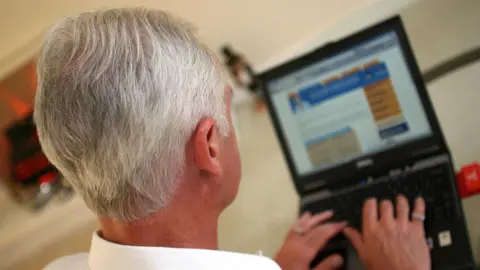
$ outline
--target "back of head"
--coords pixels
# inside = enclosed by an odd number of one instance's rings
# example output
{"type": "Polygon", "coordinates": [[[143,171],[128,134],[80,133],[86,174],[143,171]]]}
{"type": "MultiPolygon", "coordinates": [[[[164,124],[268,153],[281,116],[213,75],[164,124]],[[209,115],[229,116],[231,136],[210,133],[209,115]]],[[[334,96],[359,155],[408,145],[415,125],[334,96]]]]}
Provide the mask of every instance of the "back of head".
{"type": "Polygon", "coordinates": [[[34,111],[39,137],[45,154],[82,196],[90,208],[99,215],[112,217],[121,220],[134,220],[156,211],[166,205],[175,189],[184,164],[185,145],[200,119],[208,117],[215,119],[220,133],[225,135],[227,128],[223,97],[226,79],[212,52],[199,42],[188,25],[162,11],[139,8],[108,10],[82,14],[62,20],[47,34],[37,65],[39,82],[34,111]]]}

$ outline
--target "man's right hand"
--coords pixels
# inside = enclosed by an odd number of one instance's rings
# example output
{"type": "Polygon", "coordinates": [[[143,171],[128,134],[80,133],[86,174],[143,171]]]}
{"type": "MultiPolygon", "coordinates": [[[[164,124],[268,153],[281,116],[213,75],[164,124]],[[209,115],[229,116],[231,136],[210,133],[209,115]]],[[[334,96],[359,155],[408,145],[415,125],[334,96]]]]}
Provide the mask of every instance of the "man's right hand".
{"type": "MultiPolygon", "coordinates": [[[[306,270],[311,269],[310,265],[319,251],[327,244],[327,242],[343,230],[347,223],[345,222],[327,222],[333,215],[333,211],[326,211],[312,216],[310,213],[305,213],[291,229],[284,244],[276,256],[275,260],[283,270],[306,270]]],[[[332,270],[337,269],[343,265],[343,258],[337,254],[328,257],[312,269],[317,270],[332,270]]]]}
{"type": "MultiPolygon", "coordinates": [[[[380,204],[380,212],[378,209],[376,199],[370,199],[366,201],[363,209],[363,223],[362,234],[352,228],[346,228],[344,232],[346,236],[351,242],[358,253],[365,267],[369,270],[431,270],[431,264],[429,248],[426,242],[423,221],[419,220],[409,220],[409,207],[408,200],[403,196],[397,197],[397,204],[396,208],[397,218],[394,217],[394,212],[392,202],[383,200],[380,204]]],[[[425,217],[425,203],[423,199],[416,199],[413,213],[418,217],[425,217]]]]}

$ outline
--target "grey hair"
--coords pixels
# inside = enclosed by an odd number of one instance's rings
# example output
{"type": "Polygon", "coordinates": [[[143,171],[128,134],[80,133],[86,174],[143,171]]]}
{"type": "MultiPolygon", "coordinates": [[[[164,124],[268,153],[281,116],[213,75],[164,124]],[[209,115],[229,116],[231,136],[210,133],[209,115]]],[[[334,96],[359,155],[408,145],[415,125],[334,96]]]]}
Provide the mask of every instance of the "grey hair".
{"type": "Polygon", "coordinates": [[[206,117],[213,117],[221,135],[226,136],[228,132],[228,122],[225,111],[224,90],[227,83],[227,77],[211,51],[200,43],[193,30],[188,24],[162,11],[140,8],[122,8],[85,13],[61,20],[47,35],[37,62],[38,82],[34,112],[40,142],[47,157],[82,196],[88,207],[101,216],[108,216],[120,220],[136,220],[158,210],[167,205],[178,183],[185,159],[185,146],[200,120],[206,117]]]}

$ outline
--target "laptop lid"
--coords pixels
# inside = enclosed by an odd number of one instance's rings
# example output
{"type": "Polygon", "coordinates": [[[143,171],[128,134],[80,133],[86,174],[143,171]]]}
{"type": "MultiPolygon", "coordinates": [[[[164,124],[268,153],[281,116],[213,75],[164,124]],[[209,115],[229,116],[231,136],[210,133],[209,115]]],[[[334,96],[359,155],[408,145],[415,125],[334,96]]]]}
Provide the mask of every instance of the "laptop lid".
{"type": "Polygon", "coordinates": [[[298,192],[304,194],[337,185],[356,184],[362,178],[392,166],[442,152],[448,151],[425,86],[402,23],[400,17],[395,17],[336,42],[331,43],[312,52],[280,65],[260,75],[269,111],[284,154],[298,192]]]}

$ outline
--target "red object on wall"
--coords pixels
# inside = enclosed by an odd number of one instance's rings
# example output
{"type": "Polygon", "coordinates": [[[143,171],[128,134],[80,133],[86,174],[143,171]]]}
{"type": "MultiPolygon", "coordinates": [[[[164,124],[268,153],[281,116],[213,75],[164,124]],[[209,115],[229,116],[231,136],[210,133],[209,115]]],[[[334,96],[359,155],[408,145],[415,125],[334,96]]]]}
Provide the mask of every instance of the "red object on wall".
{"type": "Polygon", "coordinates": [[[463,167],[457,174],[458,187],[460,195],[463,198],[479,193],[480,193],[480,165],[477,163],[473,163],[463,167]]]}
{"type": "Polygon", "coordinates": [[[53,172],[49,172],[41,176],[37,181],[40,184],[46,184],[53,183],[57,181],[57,173],[53,172]]]}

